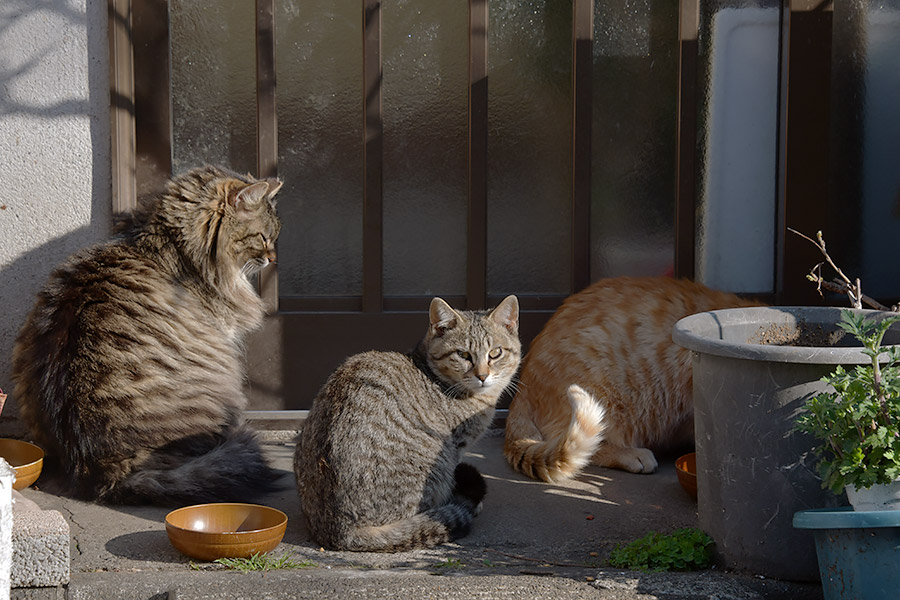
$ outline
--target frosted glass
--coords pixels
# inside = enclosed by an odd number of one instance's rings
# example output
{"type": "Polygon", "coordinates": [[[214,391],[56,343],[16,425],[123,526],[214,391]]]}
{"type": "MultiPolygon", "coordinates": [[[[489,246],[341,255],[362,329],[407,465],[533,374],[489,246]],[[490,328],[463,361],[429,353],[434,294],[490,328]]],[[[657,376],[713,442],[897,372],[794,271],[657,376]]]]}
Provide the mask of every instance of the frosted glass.
{"type": "Polygon", "coordinates": [[[701,5],[700,74],[699,98],[701,108],[699,137],[701,141],[696,262],[696,279],[713,287],[737,292],[766,293],[774,290],[778,108],[780,1],[771,0],[756,2],[712,2],[701,5]]]}
{"type": "Polygon", "coordinates": [[[664,275],[673,273],[675,240],[676,132],[678,49],[678,3],[651,2],[647,0],[600,0],[595,3],[594,23],[592,135],[591,279],[623,275],[664,275]]]}
{"type": "Polygon", "coordinates": [[[241,172],[256,172],[256,78],[255,55],[255,11],[253,3],[240,0],[209,2],[201,0],[172,0],[170,10],[172,110],[173,130],[173,172],[178,173],[206,163],[219,164],[241,172]]]}
{"type": "Polygon", "coordinates": [[[572,4],[570,0],[505,1],[489,2],[489,53],[488,248],[488,293],[493,294],[568,294],[571,290],[572,117],[571,104],[572,4]]]}
{"type": "Polygon", "coordinates": [[[835,69],[834,89],[844,98],[841,103],[832,103],[832,120],[838,135],[832,142],[833,165],[841,165],[841,177],[852,181],[852,185],[838,188],[829,207],[829,229],[824,234],[835,260],[847,274],[861,279],[864,293],[884,302],[895,302],[900,296],[900,263],[892,258],[896,252],[896,241],[900,236],[900,173],[897,167],[900,154],[900,42],[900,0],[874,2],[857,0],[835,3],[833,49],[835,69]]]}
{"type": "Polygon", "coordinates": [[[467,64],[468,20],[464,2],[415,2],[411,0],[384,2],[382,23],[384,139],[383,203],[384,213],[384,295],[464,295],[466,291],[467,161],[467,64]]]}
{"type": "Polygon", "coordinates": [[[363,138],[362,129],[362,9],[359,1],[309,0],[286,0],[276,3],[276,54],[279,151],[279,175],[286,181],[279,197],[279,210],[283,223],[278,249],[280,295],[289,296],[362,295],[363,138]]]}

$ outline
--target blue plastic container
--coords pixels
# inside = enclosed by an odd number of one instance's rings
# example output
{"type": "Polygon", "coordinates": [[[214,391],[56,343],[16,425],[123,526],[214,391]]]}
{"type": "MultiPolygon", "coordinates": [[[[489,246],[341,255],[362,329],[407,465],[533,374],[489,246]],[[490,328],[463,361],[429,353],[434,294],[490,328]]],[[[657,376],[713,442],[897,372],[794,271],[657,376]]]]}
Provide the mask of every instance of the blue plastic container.
{"type": "Polygon", "coordinates": [[[870,511],[853,511],[851,506],[837,509],[821,509],[800,511],[794,514],[793,523],[794,528],[813,530],[822,585],[825,600],[892,600],[900,597],[900,510],[870,511]]]}

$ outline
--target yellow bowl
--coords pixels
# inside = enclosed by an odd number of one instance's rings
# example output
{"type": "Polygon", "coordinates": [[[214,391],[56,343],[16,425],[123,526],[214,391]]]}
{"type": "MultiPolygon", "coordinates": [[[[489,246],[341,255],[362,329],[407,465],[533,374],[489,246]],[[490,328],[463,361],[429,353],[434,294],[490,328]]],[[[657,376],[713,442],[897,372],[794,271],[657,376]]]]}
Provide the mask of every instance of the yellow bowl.
{"type": "Polygon", "coordinates": [[[38,446],[19,440],[7,438],[0,438],[0,457],[4,458],[15,470],[16,476],[13,487],[16,491],[28,487],[37,480],[42,470],[44,451],[38,446]]]}
{"type": "Polygon", "coordinates": [[[214,503],[186,507],[174,510],[166,516],[166,530],[172,545],[183,554],[200,560],[211,561],[221,558],[247,558],[257,553],[261,554],[275,549],[284,537],[288,517],[282,511],[261,505],[238,503],[214,503]]]}
{"type": "Polygon", "coordinates": [[[676,461],[676,469],[679,482],[685,491],[695,500],[697,499],[696,455],[695,453],[690,453],[679,457],[676,461]]]}

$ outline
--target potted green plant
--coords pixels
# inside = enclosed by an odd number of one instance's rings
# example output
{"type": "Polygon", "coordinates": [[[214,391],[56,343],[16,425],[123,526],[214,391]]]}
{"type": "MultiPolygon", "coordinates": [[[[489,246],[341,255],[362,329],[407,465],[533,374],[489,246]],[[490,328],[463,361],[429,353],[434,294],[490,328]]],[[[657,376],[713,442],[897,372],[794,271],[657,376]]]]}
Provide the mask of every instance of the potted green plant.
{"type": "Polygon", "coordinates": [[[859,340],[871,362],[849,370],[839,365],[822,381],[831,387],[809,399],[797,421],[797,429],[813,436],[821,443],[814,450],[821,457],[818,467],[823,479],[823,486],[838,494],[846,491],[852,507],[805,510],[795,513],[792,524],[799,530],[813,530],[823,593],[826,600],[880,598],[893,597],[900,586],[900,574],[896,567],[900,559],[900,509],[900,493],[900,350],[895,345],[886,350],[881,345],[883,337],[893,324],[900,322],[900,314],[884,312],[869,318],[859,313],[844,311],[840,326],[859,340]]]}
{"type": "MultiPolygon", "coordinates": [[[[869,361],[848,369],[840,364],[821,380],[828,388],[806,400],[795,429],[820,441],[814,451],[819,457],[818,470],[822,477],[822,486],[837,494],[846,493],[851,506],[796,511],[793,518],[794,528],[814,531],[817,560],[825,600],[893,598],[900,584],[900,519],[900,430],[900,350],[897,346],[883,347],[884,337],[900,319],[897,306],[891,309],[868,302],[882,310],[868,317],[859,311],[843,311],[839,326],[858,340],[869,361]]],[[[840,291],[847,291],[857,308],[863,298],[858,281],[851,283],[829,258],[820,232],[814,242],[841,278],[837,283],[840,291]]],[[[815,269],[809,278],[822,286],[824,281],[815,269]]]]}
{"type": "MultiPolygon", "coordinates": [[[[839,326],[842,309],[831,306],[763,306],[698,313],[676,323],[671,337],[676,344],[691,350],[699,525],[714,539],[717,565],[779,579],[814,581],[822,578],[814,540],[808,532],[795,527],[795,513],[809,509],[838,508],[847,500],[824,489],[817,471],[817,456],[811,451],[816,439],[796,428],[796,417],[808,399],[830,390],[823,380],[841,364],[845,368],[872,363],[861,345],[839,326]]],[[[887,308],[861,293],[859,281],[852,281],[830,260],[820,231],[816,240],[803,236],[818,247],[838,278],[827,282],[822,275],[822,262],[808,276],[819,288],[847,295],[859,315],[883,315],[887,308]],[[862,310],[863,303],[877,310],[862,310]]],[[[884,336],[884,345],[900,345],[900,327],[894,327],[884,336]]]]}
{"type": "Polygon", "coordinates": [[[849,370],[840,364],[822,381],[831,388],[808,399],[797,421],[798,430],[810,434],[821,443],[813,450],[820,458],[818,466],[824,486],[837,494],[846,491],[851,505],[857,510],[876,510],[900,508],[900,377],[900,346],[881,347],[883,337],[893,324],[900,322],[900,313],[882,313],[868,317],[862,313],[844,310],[838,326],[856,338],[863,346],[862,352],[872,360],[869,365],[857,365],[849,370]]]}

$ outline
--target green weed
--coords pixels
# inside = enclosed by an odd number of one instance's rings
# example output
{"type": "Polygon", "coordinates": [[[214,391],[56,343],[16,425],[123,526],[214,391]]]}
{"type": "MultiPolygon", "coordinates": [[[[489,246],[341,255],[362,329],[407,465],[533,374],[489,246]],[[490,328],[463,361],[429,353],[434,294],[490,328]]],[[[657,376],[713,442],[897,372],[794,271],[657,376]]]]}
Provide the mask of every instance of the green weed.
{"type": "Polygon", "coordinates": [[[666,571],[670,570],[683,571],[704,569],[711,565],[713,540],[704,532],[695,528],[683,528],[668,535],[652,532],[626,545],[619,545],[610,554],[609,563],[614,567],[632,570],[657,571],[666,571]]]}
{"type": "Polygon", "coordinates": [[[230,569],[237,570],[245,573],[252,571],[264,571],[284,569],[298,569],[316,567],[315,563],[308,561],[302,561],[298,562],[294,560],[292,555],[285,554],[278,558],[274,558],[268,554],[262,554],[256,553],[248,558],[221,558],[213,561],[230,569]]]}

